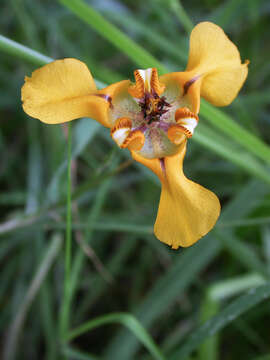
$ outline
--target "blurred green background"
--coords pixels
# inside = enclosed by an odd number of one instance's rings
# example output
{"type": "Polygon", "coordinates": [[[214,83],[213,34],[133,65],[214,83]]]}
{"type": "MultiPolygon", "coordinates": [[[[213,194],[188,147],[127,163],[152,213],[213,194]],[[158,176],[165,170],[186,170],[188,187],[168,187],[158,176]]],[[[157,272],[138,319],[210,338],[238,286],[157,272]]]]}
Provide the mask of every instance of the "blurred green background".
{"type": "MultiPolygon", "coordinates": [[[[130,360],[135,359],[201,360],[270,359],[270,284],[270,196],[269,147],[261,152],[257,143],[230,128],[221,115],[204,110],[194,138],[189,141],[185,165],[185,175],[217,193],[222,203],[222,215],[214,230],[189,249],[172,250],[157,240],[152,233],[160,192],[159,182],[147,169],[132,161],[128,151],[120,150],[113,144],[108,131],[89,119],[74,120],[72,127],[73,239],[72,246],[70,330],[89,321],[93,329],[71,338],[69,342],[61,342],[59,335],[59,312],[63,297],[66,181],[66,127],[58,125],[47,126],[29,117],[21,109],[20,92],[24,77],[42,64],[34,56],[24,60],[16,49],[11,53],[0,38],[0,153],[1,216],[0,233],[0,327],[1,331],[0,350],[4,359],[90,359],[130,360]],[[112,318],[101,318],[106,324],[102,326],[90,320],[115,312],[112,318]]],[[[223,111],[250,134],[266,143],[270,141],[270,4],[269,0],[208,0],[179,2],[175,0],[98,0],[85,2],[156,58],[170,71],[184,70],[188,53],[188,33],[193,24],[207,20],[220,25],[239,48],[242,60],[250,59],[249,76],[238,98],[223,111]]],[[[135,54],[128,54],[116,47],[113,41],[97,33],[98,18],[92,14],[93,25],[89,26],[63,3],[76,5],[76,0],[65,0],[61,3],[53,0],[2,0],[0,6],[0,34],[52,58],[75,57],[86,62],[96,79],[107,84],[133,76],[133,70],[141,66],[135,54]]]]}

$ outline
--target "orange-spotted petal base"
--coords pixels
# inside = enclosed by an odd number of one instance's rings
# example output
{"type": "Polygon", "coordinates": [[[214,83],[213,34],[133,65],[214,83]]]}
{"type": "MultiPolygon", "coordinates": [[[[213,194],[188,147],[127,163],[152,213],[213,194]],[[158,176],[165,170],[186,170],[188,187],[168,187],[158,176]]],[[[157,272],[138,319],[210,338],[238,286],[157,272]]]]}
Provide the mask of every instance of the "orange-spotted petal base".
{"type": "Polygon", "coordinates": [[[142,131],[138,130],[131,130],[132,126],[132,122],[130,118],[126,117],[118,118],[115,124],[111,129],[111,135],[113,139],[118,145],[121,148],[127,148],[130,150],[139,151],[143,146],[145,141],[145,137],[142,131]]]}
{"type": "Polygon", "coordinates": [[[188,108],[184,107],[182,108],[178,108],[175,113],[175,116],[176,124],[171,126],[168,130],[168,137],[174,144],[179,145],[182,143],[185,138],[191,138],[193,134],[194,130],[198,123],[199,119],[199,118],[195,113],[191,112],[188,108]]]}

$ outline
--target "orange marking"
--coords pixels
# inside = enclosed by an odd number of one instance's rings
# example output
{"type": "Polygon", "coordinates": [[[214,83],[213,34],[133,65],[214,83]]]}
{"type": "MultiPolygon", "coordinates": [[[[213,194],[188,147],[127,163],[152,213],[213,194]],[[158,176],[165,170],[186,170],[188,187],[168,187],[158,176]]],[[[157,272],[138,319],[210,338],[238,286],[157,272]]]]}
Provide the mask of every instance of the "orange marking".
{"type": "Polygon", "coordinates": [[[152,68],[151,83],[150,82],[151,87],[159,97],[162,93],[163,93],[165,89],[165,85],[160,83],[159,81],[157,69],[156,68],[152,68]]]}
{"type": "Polygon", "coordinates": [[[130,151],[131,150],[138,151],[143,147],[145,141],[145,137],[142,131],[138,130],[133,130],[135,131],[131,131],[123,143],[121,147],[124,148],[128,147],[130,151]]]}
{"type": "Polygon", "coordinates": [[[144,96],[145,91],[144,88],[144,81],[140,74],[138,70],[135,70],[134,73],[135,81],[135,85],[130,86],[128,90],[129,94],[133,97],[138,98],[143,98],[144,96]]]}
{"type": "Polygon", "coordinates": [[[123,118],[118,118],[115,124],[111,129],[111,136],[116,131],[122,128],[132,128],[132,120],[130,118],[126,117],[121,117],[123,118]]]}
{"type": "Polygon", "coordinates": [[[194,113],[187,108],[188,107],[184,107],[182,108],[178,108],[175,113],[175,118],[176,122],[178,122],[185,118],[194,118],[198,121],[199,121],[199,117],[194,113]]]}
{"type": "Polygon", "coordinates": [[[191,138],[192,137],[192,133],[187,129],[183,126],[178,124],[175,124],[170,127],[167,134],[168,134],[168,136],[169,140],[177,145],[179,145],[183,140],[184,139],[183,136],[184,134],[187,138],[191,138]]]}

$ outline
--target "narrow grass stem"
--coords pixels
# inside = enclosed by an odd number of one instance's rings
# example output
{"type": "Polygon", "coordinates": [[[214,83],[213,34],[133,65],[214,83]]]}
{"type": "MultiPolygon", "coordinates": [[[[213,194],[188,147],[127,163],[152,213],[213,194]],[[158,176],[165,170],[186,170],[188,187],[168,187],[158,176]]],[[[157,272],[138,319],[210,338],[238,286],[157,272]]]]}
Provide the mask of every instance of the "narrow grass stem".
{"type": "Polygon", "coordinates": [[[64,294],[61,312],[60,317],[60,335],[62,340],[66,338],[66,334],[68,330],[69,326],[70,306],[70,280],[71,258],[72,234],[72,220],[71,197],[71,190],[72,185],[71,176],[71,152],[72,136],[72,132],[71,123],[69,123],[68,126],[67,154],[67,160],[68,164],[67,171],[67,203],[66,226],[66,230],[65,253],[65,271],[64,290],[64,294]]]}
{"type": "Polygon", "coordinates": [[[53,61],[53,59],[44,55],[37,51],[33,50],[30,48],[20,44],[4,36],[0,35],[0,50],[11,55],[24,60],[30,62],[39,66],[44,65],[52,61],[53,61]]]}

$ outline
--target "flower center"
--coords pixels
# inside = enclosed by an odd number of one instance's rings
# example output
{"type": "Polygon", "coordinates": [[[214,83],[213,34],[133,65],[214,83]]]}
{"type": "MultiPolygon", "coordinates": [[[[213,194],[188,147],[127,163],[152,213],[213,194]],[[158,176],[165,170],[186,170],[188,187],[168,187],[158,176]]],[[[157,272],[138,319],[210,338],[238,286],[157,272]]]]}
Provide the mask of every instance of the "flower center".
{"type": "Polygon", "coordinates": [[[143,99],[144,100],[140,100],[139,103],[143,116],[147,124],[152,124],[150,123],[160,121],[160,117],[165,114],[169,109],[170,105],[167,101],[166,103],[166,99],[164,96],[160,97],[153,89],[151,92],[152,93],[146,92],[143,99]]]}
{"type": "Polygon", "coordinates": [[[160,83],[156,69],[137,70],[134,72],[135,84],[129,87],[126,95],[121,95],[117,100],[113,101],[112,116],[114,125],[111,129],[111,134],[113,138],[121,148],[128,148],[146,158],[163,158],[177,153],[180,144],[187,138],[191,137],[194,129],[197,124],[198,117],[187,108],[181,106],[183,102],[181,90],[172,98],[170,91],[167,90],[164,84],[160,83]]]}

